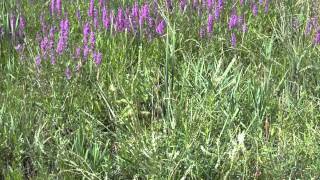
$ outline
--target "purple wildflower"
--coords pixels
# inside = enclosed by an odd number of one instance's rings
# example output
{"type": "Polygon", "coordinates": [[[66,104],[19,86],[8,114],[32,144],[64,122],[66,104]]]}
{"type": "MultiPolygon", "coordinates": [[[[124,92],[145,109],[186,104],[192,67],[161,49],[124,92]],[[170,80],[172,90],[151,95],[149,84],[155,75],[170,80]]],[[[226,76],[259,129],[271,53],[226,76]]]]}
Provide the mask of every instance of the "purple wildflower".
{"type": "Polygon", "coordinates": [[[62,4],[61,0],[56,0],[56,8],[59,16],[60,14],[61,16],[62,8],[62,4]]]}
{"type": "Polygon", "coordinates": [[[88,46],[89,45],[84,45],[83,51],[83,55],[84,59],[87,59],[89,54],[90,50],[88,46]]]}
{"type": "Polygon", "coordinates": [[[237,41],[235,33],[232,33],[231,36],[231,45],[234,49],[236,46],[237,41]]]}
{"type": "Polygon", "coordinates": [[[258,14],[258,7],[254,2],[252,5],[252,12],[254,16],[257,16],[258,14]]]}
{"type": "Polygon", "coordinates": [[[40,46],[41,54],[44,56],[46,56],[48,48],[49,43],[49,39],[46,37],[44,37],[41,41],[40,46]]]}
{"type": "Polygon", "coordinates": [[[88,15],[89,17],[93,17],[94,13],[94,0],[90,0],[90,3],[88,11],[88,15]]]}
{"type": "Polygon", "coordinates": [[[118,10],[117,19],[116,23],[117,31],[123,31],[125,23],[125,17],[124,17],[122,8],[119,8],[118,10]]]}
{"type": "Polygon", "coordinates": [[[244,32],[244,33],[248,31],[248,28],[246,23],[244,22],[242,25],[242,32],[244,32]]]}
{"type": "Polygon", "coordinates": [[[166,24],[164,20],[161,20],[159,24],[157,25],[156,30],[157,34],[162,35],[164,34],[166,24]]]}
{"type": "Polygon", "coordinates": [[[104,0],[99,0],[99,4],[101,8],[102,7],[104,6],[104,0]]]}
{"type": "Polygon", "coordinates": [[[211,0],[207,0],[207,6],[208,10],[212,10],[213,5],[213,1],[211,0]]]}
{"type": "Polygon", "coordinates": [[[97,29],[99,25],[98,15],[98,11],[99,10],[95,9],[94,10],[93,20],[94,28],[97,29]]]}
{"type": "Polygon", "coordinates": [[[68,38],[69,32],[69,23],[68,19],[67,19],[60,21],[60,29],[59,38],[56,51],[59,55],[63,55],[62,54],[64,51],[67,45],[68,38]]]}
{"type": "Polygon", "coordinates": [[[83,28],[83,42],[84,44],[88,44],[88,39],[90,32],[90,26],[88,22],[86,23],[85,24],[83,28]]]}
{"type": "Polygon", "coordinates": [[[81,48],[79,47],[78,46],[75,50],[75,58],[78,59],[80,58],[81,54],[81,48]]]}
{"type": "Polygon", "coordinates": [[[91,48],[94,49],[95,47],[96,40],[94,31],[91,31],[90,34],[90,38],[91,48]]]}
{"type": "Polygon", "coordinates": [[[132,8],[132,16],[134,19],[135,21],[139,16],[139,6],[137,1],[136,0],[132,8]]]}
{"type": "Polygon", "coordinates": [[[98,67],[101,63],[102,59],[102,53],[98,52],[93,52],[93,58],[94,62],[98,67]]]}
{"type": "Polygon", "coordinates": [[[215,13],[214,11],[215,15],[215,19],[218,20],[219,20],[221,11],[221,8],[217,7],[215,9],[215,13]]]}
{"type": "Polygon", "coordinates": [[[108,29],[110,24],[109,19],[107,15],[108,15],[106,7],[104,6],[102,10],[102,18],[103,24],[105,29],[108,29]]]}
{"type": "Polygon", "coordinates": [[[320,29],[318,29],[315,35],[314,39],[314,43],[315,45],[319,45],[320,43],[320,29]]]}
{"type": "Polygon", "coordinates": [[[235,14],[237,13],[232,13],[232,15],[230,16],[228,25],[229,29],[230,30],[234,28],[238,25],[238,21],[239,19],[237,15],[235,14]]]}
{"type": "Polygon", "coordinates": [[[51,54],[50,57],[50,61],[52,65],[55,65],[56,64],[56,60],[54,54],[51,54]]]}
{"type": "Polygon", "coordinates": [[[55,0],[51,0],[50,12],[53,17],[55,10],[55,0]]]}
{"type": "Polygon", "coordinates": [[[187,4],[186,0],[180,0],[180,9],[183,13],[184,12],[187,4]]]}
{"type": "Polygon", "coordinates": [[[141,9],[141,13],[139,17],[139,25],[142,26],[143,26],[145,19],[147,19],[149,16],[150,11],[149,13],[149,8],[148,4],[146,4],[142,6],[141,9]]]}
{"type": "Polygon", "coordinates": [[[39,55],[35,57],[35,63],[38,68],[41,64],[41,59],[40,55],[39,55]]]}
{"type": "Polygon", "coordinates": [[[65,71],[65,75],[67,80],[70,80],[71,78],[71,71],[68,65],[65,71]]]}
{"type": "Polygon", "coordinates": [[[213,16],[210,14],[209,14],[207,22],[207,33],[210,34],[212,33],[213,29],[213,16]]]}

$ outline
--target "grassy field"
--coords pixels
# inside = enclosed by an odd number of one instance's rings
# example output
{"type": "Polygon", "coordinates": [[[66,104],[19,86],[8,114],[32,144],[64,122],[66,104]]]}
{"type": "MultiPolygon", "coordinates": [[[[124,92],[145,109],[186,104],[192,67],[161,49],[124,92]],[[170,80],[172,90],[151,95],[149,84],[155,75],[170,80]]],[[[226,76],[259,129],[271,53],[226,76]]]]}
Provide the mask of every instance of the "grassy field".
{"type": "Polygon", "coordinates": [[[319,10],[317,1],[267,0],[246,0],[204,1],[197,4],[194,0],[168,2],[164,0],[139,2],[135,5],[133,0],[84,2],[78,0],[61,2],[49,0],[0,1],[0,179],[297,179],[320,179],[320,173],[320,29],[317,17],[319,10]]]}

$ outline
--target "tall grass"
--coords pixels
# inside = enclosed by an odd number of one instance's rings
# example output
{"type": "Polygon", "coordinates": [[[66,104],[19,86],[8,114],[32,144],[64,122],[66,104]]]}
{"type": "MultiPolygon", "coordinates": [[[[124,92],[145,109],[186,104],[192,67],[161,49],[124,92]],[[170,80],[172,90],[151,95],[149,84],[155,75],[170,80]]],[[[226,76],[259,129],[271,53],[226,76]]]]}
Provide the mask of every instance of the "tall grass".
{"type": "MultiPolygon", "coordinates": [[[[319,47],[313,44],[313,35],[305,35],[306,22],[312,15],[312,1],[272,1],[268,15],[261,13],[256,17],[248,16],[248,32],[240,35],[235,49],[230,46],[230,32],[223,25],[216,26],[213,37],[203,39],[199,38],[199,28],[207,17],[187,17],[183,13],[170,14],[167,9],[161,9],[160,14],[167,22],[166,34],[151,41],[134,37],[127,32],[115,35],[109,31],[97,33],[97,46],[104,55],[101,66],[97,69],[91,60],[79,74],[73,74],[70,80],[66,79],[64,73],[66,65],[72,65],[73,61],[69,55],[61,56],[56,66],[51,66],[48,60],[43,63],[39,72],[33,60],[40,51],[35,41],[37,32],[40,28],[39,18],[41,13],[47,11],[50,1],[21,1],[18,6],[13,0],[0,2],[0,24],[6,32],[0,43],[0,179],[189,179],[319,179],[320,170],[319,83],[319,47]],[[16,52],[9,31],[9,16],[14,11],[23,13],[27,20],[25,43],[25,60],[16,52]],[[292,18],[296,18],[300,21],[297,29],[292,28],[292,18]],[[185,24],[192,19],[197,20],[194,24],[185,24]]],[[[81,23],[74,16],[68,15],[72,25],[70,43],[76,47],[81,41],[81,23]]],[[[68,2],[64,1],[63,8],[73,15],[79,7],[83,15],[87,13],[88,4],[81,1],[68,2]]],[[[114,8],[132,3],[132,1],[117,1],[111,3],[114,8]]],[[[229,19],[225,14],[221,21],[229,19]]],[[[53,23],[59,23],[56,18],[53,23]]]]}

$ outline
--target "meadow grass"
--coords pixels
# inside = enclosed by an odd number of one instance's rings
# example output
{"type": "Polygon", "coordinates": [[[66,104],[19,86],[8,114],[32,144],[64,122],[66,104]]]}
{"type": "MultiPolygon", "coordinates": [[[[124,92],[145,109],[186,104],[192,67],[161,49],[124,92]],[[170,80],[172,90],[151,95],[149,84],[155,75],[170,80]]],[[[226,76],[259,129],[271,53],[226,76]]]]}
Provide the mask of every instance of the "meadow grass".
{"type": "MultiPolygon", "coordinates": [[[[27,22],[24,58],[17,53],[11,38],[7,34],[0,38],[0,179],[162,179],[320,179],[320,125],[319,47],[313,44],[313,37],[305,35],[306,22],[312,15],[312,1],[272,1],[268,15],[260,14],[256,17],[248,17],[248,33],[239,35],[236,48],[230,47],[228,32],[225,28],[216,27],[212,38],[201,39],[195,26],[200,27],[202,22],[196,22],[197,17],[187,17],[182,14],[171,16],[164,8],[160,13],[167,23],[166,34],[151,41],[132,37],[128,32],[113,36],[110,31],[97,34],[97,46],[104,55],[101,65],[98,69],[92,61],[88,62],[79,75],[74,73],[69,81],[64,74],[66,64],[72,64],[71,55],[62,55],[53,67],[48,61],[42,64],[40,70],[35,66],[34,59],[40,50],[35,41],[36,33],[40,28],[39,17],[41,13],[48,10],[49,1],[29,1],[17,2],[13,1],[1,1],[0,6],[0,25],[6,29],[10,29],[9,16],[12,11],[21,12],[26,16],[27,22]],[[291,27],[293,18],[297,18],[300,22],[296,28],[291,27]],[[195,24],[186,24],[187,19],[194,19],[195,24]]],[[[81,41],[81,24],[75,17],[70,15],[69,20],[72,25],[70,32],[70,44],[75,45],[81,41]]],[[[88,3],[65,1],[63,6],[71,15],[79,8],[83,14],[87,13],[88,3]]],[[[116,8],[126,4],[132,4],[132,1],[119,1],[111,4],[116,8]]],[[[45,16],[47,20],[59,24],[58,20],[45,16]]]]}

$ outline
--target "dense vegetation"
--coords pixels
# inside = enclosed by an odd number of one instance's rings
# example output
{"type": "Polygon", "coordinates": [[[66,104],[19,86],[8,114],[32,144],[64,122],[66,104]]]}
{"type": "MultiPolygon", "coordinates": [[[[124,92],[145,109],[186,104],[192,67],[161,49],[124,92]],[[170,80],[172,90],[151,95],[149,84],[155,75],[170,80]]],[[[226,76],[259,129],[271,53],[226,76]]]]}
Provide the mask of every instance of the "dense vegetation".
{"type": "Polygon", "coordinates": [[[290,179],[320,179],[320,65],[319,60],[320,28],[318,24],[319,4],[316,0],[303,1],[281,0],[155,0],[145,1],[123,0],[119,1],[89,0],[85,1],[47,0],[0,1],[0,179],[186,179],[290,179]]]}

